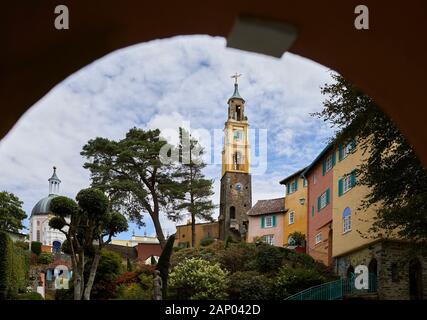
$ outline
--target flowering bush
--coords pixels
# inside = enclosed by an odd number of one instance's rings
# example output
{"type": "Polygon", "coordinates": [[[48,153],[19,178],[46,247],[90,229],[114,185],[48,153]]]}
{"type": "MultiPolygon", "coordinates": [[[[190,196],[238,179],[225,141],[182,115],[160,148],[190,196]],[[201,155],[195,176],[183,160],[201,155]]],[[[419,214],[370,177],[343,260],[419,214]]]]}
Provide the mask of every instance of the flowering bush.
{"type": "Polygon", "coordinates": [[[226,299],[227,297],[226,291],[227,287],[227,272],[221,269],[219,263],[211,262],[197,258],[191,258],[181,262],[174,268],[169,277],[169,283],[171,291],[175,291],[178,299],[206,300],[215,299],[226,299]]]}

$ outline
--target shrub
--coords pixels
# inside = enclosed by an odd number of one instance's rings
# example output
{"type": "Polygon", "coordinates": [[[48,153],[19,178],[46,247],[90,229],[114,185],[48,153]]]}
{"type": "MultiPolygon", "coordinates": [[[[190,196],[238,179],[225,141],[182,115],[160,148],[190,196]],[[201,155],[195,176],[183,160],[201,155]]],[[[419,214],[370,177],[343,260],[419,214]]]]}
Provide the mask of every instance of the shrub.
{"type": "Polygon", "coordinates": [[[31,252],[36,253],[34,254],[39,255],[41,252],[42,248],[42,244],[43,243],[34,241],[32,242],[31,243],[31,252]]]}
{"type": "Polygon", "coordinates": [[[40,264],[47,265],[53,262],[54,259],[51,253],[47,252],[41,252],[37,259],[37,263],[40,264]]]}
{"type": "Polygon", "coordinates": [[[257,248],[254,244],[240,243],[232,243],[226,248],[222,250],[218,251],[217,256],[218,256],[218,260],[223,268],[232,273],[239,271],[256,270],[255,260],[254,259],[257,254],[257,248]]]}
{"type": "Polygon", "coordinates": [[[55,300],[74,300],[74,293],[72,289],[59,289],[55,290],[55,300]]]}
{"type": "Polygon", "coordinates": [[[40,293],[34,292],[28,292],[30,293],[25,293],[19,294],[14,298],[17,300],[44,300],[40,293]]]}
{"type": "Polygon", "coordinates": [[[28,252],[24,251],[22,248],[15,246],[13,242],[7,234],[0,231],[0,299],[14,298],[20,292],[26,292],[29,276],[29,257],[28,252]]]}
{"type": "Polygon", "coordinates": [[[279,271],[277,276],[275,280],[275,286],[276,298],[281,299],[285,298],[290,295],[297,293],[310,287],[318,285],[322,283],[326,280],[320,273],[313,269],[297,268],[291,268],[287,266],[283,266],[279,271]]]}
{"type": "Polygon", "coordinates": [[[137,283],[130,283],[128,284],[123,284],[118,287],[117,299],[120,300],[145,300],[147,299],[147,295],[146,293],[141,286],[137,283]]]}
{"type": "Polygon", "coordinates": [[[171,290],[175,291],[178,299],[206,300],[215,299],[223,299],[227,298],[226,290],[227,288],[227,272],[222,270],[219,263],[213,263],[202,259],[192,258],[179,263],[173,270],[170,275],[170,282],[171,290]]]}
{"type": "Polygon", "coordinates": [[[24,250],[28,251],[29,249],[29,243],[24,241],[16,241],[15,244],[18,248],[19,247],[24,250]]]}
{"type": "Polygon", "coordinates": [[[276,247],[271,245],[265,244],[260,244],[257,248],[257,254],[255,260],[257,271],[263,273],[270,272],[274,272],[278,270],[282,265],[283,261],[292,251],[284,248],[276,247]]]}
{"type": "Polygon", "coordinates": [[[161,256],[159,258],[156,268],[160,273],[160,278],[161,276],[163,284],[162,291],[162,295],[163,299],[167,299],[167,289],[168,279],[170,264],[170,260],[173,250],[173,246],[175,239],[175,235],[171,235],[168,239],[166,243],[164,248],[163,248],[161,256]]]}
{"type": "Polygon", "coordinates": [[[229,286],[228,288],[229,298],[233,300],[270,300],[273,296],[273,280],[267,276],[259,273],[255,271],[248,271],[244,272],[236,272],[230,275],[229,280],[229,286]]]}
{"type": "Polygon", "coordinates": [[[204,247],[207,246],[208,246],[215,242],[216,241],[212,238],[204,238],[206,239],[202,239],[200,242],[200,245],[204,247]]]}

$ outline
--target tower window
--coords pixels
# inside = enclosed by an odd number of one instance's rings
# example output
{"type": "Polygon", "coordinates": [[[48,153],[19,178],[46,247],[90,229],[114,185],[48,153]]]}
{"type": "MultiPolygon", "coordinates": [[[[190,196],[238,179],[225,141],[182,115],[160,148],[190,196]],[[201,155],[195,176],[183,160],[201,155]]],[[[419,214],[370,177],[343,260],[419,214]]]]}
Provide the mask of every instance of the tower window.
{"type": "Polygon", "coordinates": [[[241,170],[242,159],[242,155],[240,151],[238,151],[233,154],[233,164],[234,170],[241,170]]]}
{"type": "Polygon", "coordinates": [[[240,105],[236,105],[236,119],[237,121],[241,121],[241,109],[240,105]]]}
{"type": "Polygon", "coordinates": [[[230,209],[230,219],[236,219],[235,207],[233,206],[231,206],[230,209]]]}

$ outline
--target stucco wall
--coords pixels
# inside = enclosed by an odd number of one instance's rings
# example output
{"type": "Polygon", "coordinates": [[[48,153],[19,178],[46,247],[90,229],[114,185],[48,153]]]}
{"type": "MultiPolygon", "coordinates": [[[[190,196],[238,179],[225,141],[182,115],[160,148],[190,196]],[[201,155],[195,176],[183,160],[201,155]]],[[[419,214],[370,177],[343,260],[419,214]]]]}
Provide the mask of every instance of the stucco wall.
{"type": "MultiPolygon", "coordinates": [[[[209,238],[217,239],[219,236],[219,226],[217,221],[212,223],[202,223],[196,224],[195,234],[196,233],[195,239],[195,243],[196,247],[200,246],[200,241],[204,239],[209,238]]],[[[174,244],[174,246],[178,246],[180,242],[181,243],[187,243],[191,246],[192,233],[191,230],[191,224],[183,225],[177,226],[176,237],[174,244]]]]}
{"type": "MultiPolygon", "coordinates": [[[[284,236],[283,238],[284,233],[283,228],[283,220],[284,214],[274,214],[276,217],[276,226],[268,228],[261,228],[261,218],[264,216],[249,216],[249,224],[248,231],[247,242],[254,242],[255,237],[261,237],[267,235],[274,234],[273,241],[273,245],[278,246],[283,246],[284,236]]],[[[267,216],[269,215],[264,215],[267,216]]]]}

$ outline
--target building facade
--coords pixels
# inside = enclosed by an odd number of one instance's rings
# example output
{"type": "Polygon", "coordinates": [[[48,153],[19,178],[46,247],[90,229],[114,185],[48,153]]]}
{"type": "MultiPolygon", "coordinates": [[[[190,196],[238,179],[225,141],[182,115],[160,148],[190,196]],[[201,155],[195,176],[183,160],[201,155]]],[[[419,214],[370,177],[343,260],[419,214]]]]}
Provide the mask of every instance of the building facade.
{"type": "Polygon", "coordinates": [[[220,197],[219,234],[220,240],[225,240],[230,237],[234,240],[238,241],[246,238],[248,218],[246,213],[252,206],[252,199],[251,176],[249,171],[250,163],[250,149],[248,133],[248,120],[245,114],[245,101],[239,94],[236,74],[236,81],[233,95],[228,100],[228,117],[224,129],[224,144],[222,152],[222,171],[220,197]]]}
{"type": "MultiPolygon", "coordinates": [[[[32,242],[34,241],[42,243],[42,250],[50,252],[60,252],[62,244],[66,238],[64,234],[58,230],[49,227],[49,222],[53,215],[50,209],[51,200],[58,196],[59,192],[59,187],[61,182],[56,173],[56,167],[53,167],[53,174],[49,181],[49,195],[39,200],[32,210],[29,220],[29,241],[32,242]]],[[[65,226],[64,230],[66,230],[65,226]]]]}
{"type": "Polygon", "coordinates": [[[281,181],[280,184],[285,185],[285,189],[284,208],[286,208],[283,219],[283,246],[291,248],[296,246],[301,247],[305,247],[305,243],[296,243],[291,235],[296,232],[298,232],[307,237],[307,219],[308,193],[307,180],[301,175],[305,168],[294,173],[281,181]]]}
{"type": "MultiPolygon", "coordinates": [[[[215,239],[219,239],[219,231],[218,222],[208,222],[204,223],[195,223],[195,246],[198,247],[206,240],[215,239]]],[[[191,222],[190,220],[184,225],[180,225],[176,226],[176,235],[175,239],[174,246],[181,247],[191,247],[192,239],[192,235],[191,222]]]]}
{"type": "Polygon", "coordinates": [[[310,165],[303,171],[302,176],[307,180],[308,188],[307,195],[308,193],[307,216],[308,221],[307,232],[307,245],[306,252],[316,260],[320,261],[329,266],[332,262],[332,242],[333,238],[332,219],[332,210],[333,206],[332,199],[332,193],[334,192],[333,183],[333,167],[335,166],[336,158],[335,152],[331,145],[328,145],[310,165]]]}
{"type": "Polygon", "coordinates": [[[278,199],[259,200],[248,212],[249,226],[248,231],[247,242],[251,242],[262,241],[268,244],[276,246],[283,246],[284,240],[284,228],[283,230],[285,210],[284,203],[284,198],[276,198],[278,199]]]}

